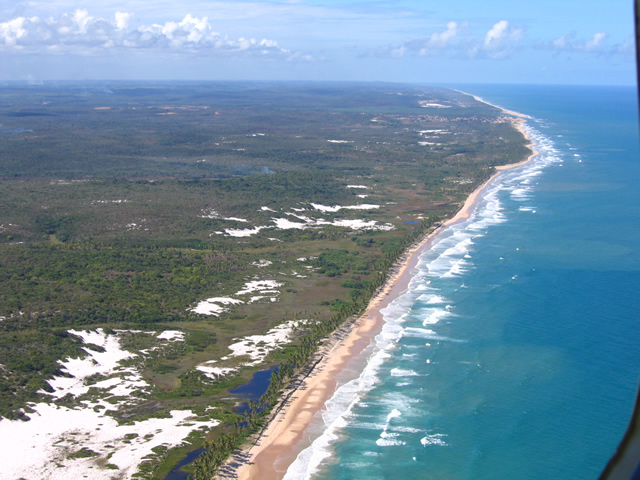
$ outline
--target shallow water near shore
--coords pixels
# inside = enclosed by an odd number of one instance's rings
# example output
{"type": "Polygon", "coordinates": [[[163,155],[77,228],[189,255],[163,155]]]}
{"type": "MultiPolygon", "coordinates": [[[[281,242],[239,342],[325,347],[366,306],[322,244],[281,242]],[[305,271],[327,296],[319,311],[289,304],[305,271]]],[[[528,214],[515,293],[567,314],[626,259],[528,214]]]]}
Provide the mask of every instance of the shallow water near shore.
{"type": "Polygon", "coordinates": [[[640,277],[640,202],[636,89],[626,87],[466,86],[461,89],[502,107],[532,116],[527,127],[541,154],[531,163],[503,173],[485,189],[471,217],[441,232],[423,255],[408,290],[383,310],[385,323],[360,377],[339,388],[323,414],[324,434],[299,456],[284,478],[354,479],[359,478],[473,479],[597,478],[626,430],[640,377],[640,316],[638,312],[640,277]]]}

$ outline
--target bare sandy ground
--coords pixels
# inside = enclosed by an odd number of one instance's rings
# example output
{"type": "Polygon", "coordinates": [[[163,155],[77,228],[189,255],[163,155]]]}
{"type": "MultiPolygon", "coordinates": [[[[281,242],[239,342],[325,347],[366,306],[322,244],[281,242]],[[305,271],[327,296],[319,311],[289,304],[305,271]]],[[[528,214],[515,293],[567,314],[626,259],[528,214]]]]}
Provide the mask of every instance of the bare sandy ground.
{"type": "MultiPolygon", "coordinates": [[[[161,447],[171,448],[182,444],[193,431],[201,429],[208,430],[219,424],[219,420],[207,419],[188,410],[173,410],[166,418],[150,418],[123,425],[113,417],[118,408],[126,405],[135,406],[146,401],[150,386],[143,378],[136,366],[122,364],[122,360],[130,360],[139,355],[122,349],[118,335],[128,333],[122,330],[107,334],[102,329],[92,330],[69,330],[70,334],[80,337],[84,344],[102,347],[102,351],[85,349],[88,355],[84,358],[69,358],[59,364],[68,376],[58,376],[48,381],[53,390],[49,394],[50,400],[30,405],[30,421],[0,419],[0,447],[2,455],[1,479],[57,480],[80,479],[99,480],[132,478],[145,458],[153,454],[161,447]],[[74,398],[74,406],[56,404],[55,399],[74,398]],[[102,380],[87,384],[86,380],[99,375],[102,380]]],[[[160,334],[147,332],[164,342],[182,341],[184,333],[166,330],[160,334]]]]}
{"type": "MultiPolygon", "coordinates": [[[[531,160],[538,152],[532,149],[532,154],[525,160],[518,163],[496,167],[499,171],[470,195],[456,215],[409,250],[398,263],[386,283],[370,303],[366,311],[355,323],[345,337],[329,346],[322,354],[321,360],[315,366],[311,374],[304,379],[271,421],[266,429],[249,450],[245,458],[246,462],[238,468],[236,472],[239,479],[278,480],[283,478],[289,465],[294,461],[300,451],[310,445],[312,438],[308,428],[316,412],[324,407],[327,400],[332,397],[337,387],[336,378],[349,362],[358,356],[373,340],[382,327],[383,321],[381,310],[406,290],[413,275],[420,256],[430,245],[431,240],[442,228],[468,218],[479,196],[487,185],[502,171],[520,166],[531,160]]],[[[519,117],[513,124],[529,139],[523,125],[525,116],[514,112],[504,112],[519,117]]]]}

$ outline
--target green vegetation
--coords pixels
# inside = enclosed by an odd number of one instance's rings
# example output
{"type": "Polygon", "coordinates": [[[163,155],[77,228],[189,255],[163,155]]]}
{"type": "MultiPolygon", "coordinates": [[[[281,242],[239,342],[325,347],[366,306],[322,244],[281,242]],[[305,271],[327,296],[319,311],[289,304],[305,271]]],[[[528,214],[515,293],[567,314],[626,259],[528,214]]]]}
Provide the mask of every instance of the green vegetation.
{"type": "MultiPolygon", "coordinates": [[[[207,406],[218,407],[208,415],[219,419],[222,427],[190,439],[194,447],[208,444],[208,453],[192,468],[193,478],[205,478],[250,434],[260,429],[284,386],[305,366],[325,337],[362,310],[406,248],[458,209],[465,197],[494,172],[493,166],[521,161],[529,152],[522,136],[501,112],[455,91],[398,85],[236,83],[152,84],[108,84],[0,87],[0,177],[0,417],[29,419],[28,402],[50,401],[47,380],[63,374],[59,361],[86,355],[78,338],[67,330],[101,328],[119,335],[123,349],[143,353],[131,360],[152,387],[147,402],[118,410],[118,421],[133,421],[188,407],[203,414],[207,406]],[[239,338],[263,333],[287,320],[314,320],[298,330],[293,344],[268,354],[264,363],[212,380],[194,367],[229,354],[228,346],[239,338]],[[231,305],[217,316],[198,315],[190,310],[205,298],[233,296],[249,279],[272,279],[284,284],[276,301],[264,300],[231,305]],[[227,390],[246,381],[258,368],[280,365],[267,394],[243,415],[236,415],[227,390]],[[146,332],[183,331],[185,340],[163,344],[146,332]],[[367,203],[376,207],[324,211],[311,205],[350,206],[367,203]],[[306,228],[284,228],[273,219],[303,224],[306,228]],[[436,101],[449,108],[422,108],[422,101],[436,101]],[[356,229],[343,226],[355,221],[369,227],[356,229]],[[236,232],[261,227],[245,237],[236,232]]],[[[141,467],[146,478],[162,478],[178,460],[173,453],[160,450],[141,467]]],[[[81,447],[74,456],[94,453],[81,447]]],[[[57,401],[74,404],[73,397],[57,401]]]]}

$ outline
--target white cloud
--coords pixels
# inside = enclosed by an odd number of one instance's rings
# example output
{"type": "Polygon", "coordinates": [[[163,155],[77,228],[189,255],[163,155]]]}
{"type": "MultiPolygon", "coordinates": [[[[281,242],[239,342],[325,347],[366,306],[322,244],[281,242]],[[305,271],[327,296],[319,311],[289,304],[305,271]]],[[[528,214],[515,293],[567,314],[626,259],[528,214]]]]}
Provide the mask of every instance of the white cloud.
{"type": "Polygon", "coordinates": [[[433,33],[427,37],[408,40],[397,46],[386,47],[375,50],[371,55],[385,57],[401,57],[410,55],[421,56],[429,56],[446,54],[455,57],[488,58],[498,59],[507,57],[516,49],[524,38],[524,29],[511,27],[506,20],[501,20],[493,25],[491,29],[481,37],[477,35],[473,35],[469,30],[467,22],[448,22],[445,30],[433,33]]]}
{"type": "Polygon", "coordinates": [[[524,33],[522,28],[511,28],[507,20],[501,20],[495,24],[486,34],[483,43],[482,50],[488,54],[491,58],[504,58],[514,51],[518,44],[524,37],[524,33]]]}
{"type": "Polygon", "coordinates": [[[606,33],[599,32],[599,33],[594,34],[593,38],[585,43],[585,50],[588,51],[593,51],[599,49],[602,43],[608,36],[606,33]]]}
{"type": "Polygon", "coordinates": [[[486,33],[484,44],[484,48],[490,50],[496,49],[500,44],[502,40],[507,34],[509,26],[507,20],[502,20],[494,25],[490,31],[486,33]]]}
{"type": "Polygon", "coordinates": [[[126,30],[129,26],[130,21],[133,17],[133,13],[121,12],[115,12],[115,22],[117,30],[126,30]]]}
{"type": "MultiPolygon", "coordinates": [[[[28,20],[22,16],[4,23],[0,23],[0,38],[2,38],[5,44],[9,46],[15,46],[26,35],[27,31],[24,27],[24,23],[28,20]]],[[[37,21],[37,16],[33,19],[37,21]]]]}
{"type": "Polygon", "coordinates": [[[453,39],[455,38],[459,31],[459,27],[458,23],[452,21],[447,24],[447,30],[441,33],[435,32],[431,35],[428,43],[430,47],[435,48],[446,48],[453,39]]]}
{"type": "Polygon", "coordinates": [[[80,34],[87,34],[87,25],[95,19],[89,15],[87,10],[79,9],[74,12],[73,16],[73,20],[77,27],[80,34]]]}
{"type": "Polygon", "coordinates": [[[548,43],[538,44],[535,48],[562,52],[585,53],[610,55],[619,54],[628,55],[634,53],[633,43],[629,40],[622,43],[611,46],[607,46],[608,34],[604,32],[597,32],[588,40],[577,40],[575,33],[564,34],[548,43]]]}
{"type": "Polygon", "coordinates": [[[612,53],[615,53],[629,55],[635,55],[635,47],[636,49],[635,41],[632,37],[631,39],[627,39],[622,43],[614,45],[612,49],[612,53]]]}
{"type": "Polygon", "coordinates": [[[446,24],[445,30],[441,32],[433,32],[430,36],[422,38],[407,40],[400,45],[380,48],[372,53],[373,56],[387,57],[389,56],[397,58],[407,55],[429,56],[444,52],[448,49],[456,49],[456,40],[466,23],[459,23],[452,21],[446,24]]]}
{"type": "Polygon", "coordinates": [[[571,40],[571,36],[569,35],[562,35],[562,36],[556,39],[551,42],[552,47],[560,50],[568,48],[569,45],[571,40]]]}
{"type": "Polygon", "coordinates": [[[45,50],[63,53],[84,53],[117,48],[127,50],[151,49],[206,54],[234,53],[268,55],[274,55],[287,58],[299,55],[279,47],[276,40],[247,38],[232,39],[214,30],[207,16],[199,18],[188,14],[180,21],[171,21],[133,26],[134,14],[126,12],[117,11],[112,18],[99,18],[90,15],[87,9],[77,9],[72,13],[65,13],[55,18],[42,19],[38,17],[19,17],[0,23],[0,50],[40,53],[45,50]]]}

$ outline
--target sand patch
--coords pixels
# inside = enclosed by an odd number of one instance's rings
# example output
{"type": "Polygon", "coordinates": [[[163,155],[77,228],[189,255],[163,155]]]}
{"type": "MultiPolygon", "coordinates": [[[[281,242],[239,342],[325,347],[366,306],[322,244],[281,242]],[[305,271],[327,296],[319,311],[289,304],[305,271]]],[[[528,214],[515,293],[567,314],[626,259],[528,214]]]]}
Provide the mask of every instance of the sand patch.
{"type": "MultiPolygon", "coordinates": [[[[120,407],[145,402],[150,387],[134,366],[123,366],[122,362],[139,356],[121,348],[119,337],[123,332],[108,334],[101,329],[91,331],[69,330],[72,334],[80,337],[85,344],[94,346],[85,348],[86,358],[70,359],[60,362],[66,376],[53,378],[49,383],[54,391],[47,394],[52,401],[29,405],[36,413],[29,413],[31,420],[27,422],[20,421],[0,420],[0,436],[3,440],[2,478],[21,478],[51,480],[129,478],[138,471],[139,465],[160,446],[170,448],[182,444],[190,433],[198,429],[210,429],[220,422],[210,419],[197,419],[190,410],[171,411],[168,418],[153,418],[121,426],[113,417],[120,407]],[[56,405],[55,401],[65,396],[65,406],[56,405]],[[68,407],[70,400],[76,404],[72,407],[68,407]]],[[[166,331],[156,335],[159,340],[169,342],[182,340],[184,333],[177,331],[166,331]]],[[[137,332],[151,335],[155,332],[137,332]]]]}

